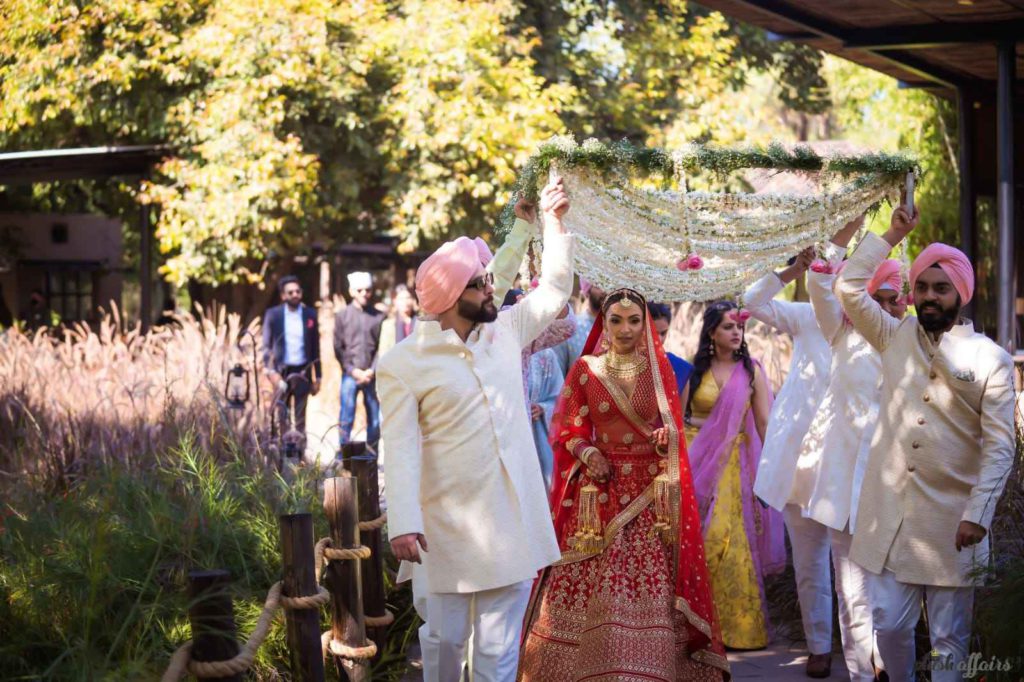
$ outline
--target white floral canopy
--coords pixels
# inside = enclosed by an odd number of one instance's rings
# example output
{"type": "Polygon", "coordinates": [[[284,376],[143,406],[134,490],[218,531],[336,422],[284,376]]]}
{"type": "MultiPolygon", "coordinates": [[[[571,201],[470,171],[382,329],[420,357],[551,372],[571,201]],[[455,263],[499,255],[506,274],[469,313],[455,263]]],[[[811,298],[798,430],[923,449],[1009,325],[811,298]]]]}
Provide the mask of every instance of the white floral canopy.
{"type": "Polygon", "coordinates": [[[886,200],[894,204],[908,174],[917,168],[912,156],[879,154],[823,159],[806,147],[730,150],[694,146],[674,153],[622,145],[606,145],[590,139],[582,145],[558,138],[544,145],[520,176],[520,193],[530,194],[551,175],[561,176],[572,203],[564,223],[578,238],[576,268],[580,276],[605,289],[630,286],[654,301],[704,301],[737,294],[766,272],[807,247],[824,242],[849,221],[886,200]],[[703,170],[724,173],[753,166],[810,174],[819,190],[813,195],[784,194],[713,193],[684,190],[686,173],[703,170]],[[637,182],[654,174],[662,176],[661,187],[637,182]]]}

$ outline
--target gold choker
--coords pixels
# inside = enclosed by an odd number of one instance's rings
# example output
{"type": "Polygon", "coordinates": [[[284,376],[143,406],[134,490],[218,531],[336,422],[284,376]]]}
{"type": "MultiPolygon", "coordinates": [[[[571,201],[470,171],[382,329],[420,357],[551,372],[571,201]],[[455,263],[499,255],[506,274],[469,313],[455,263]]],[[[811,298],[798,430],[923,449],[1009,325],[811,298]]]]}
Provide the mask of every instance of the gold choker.
{"type": "Polygon", "coordinates": [[[619,354],[610,349],[604,356],[604,367],[609,376],[621,379],[633,379],[640,375],[646,368],[648,363],[646,356],[640,354],[635,351],[629,354],[619,354]]]}

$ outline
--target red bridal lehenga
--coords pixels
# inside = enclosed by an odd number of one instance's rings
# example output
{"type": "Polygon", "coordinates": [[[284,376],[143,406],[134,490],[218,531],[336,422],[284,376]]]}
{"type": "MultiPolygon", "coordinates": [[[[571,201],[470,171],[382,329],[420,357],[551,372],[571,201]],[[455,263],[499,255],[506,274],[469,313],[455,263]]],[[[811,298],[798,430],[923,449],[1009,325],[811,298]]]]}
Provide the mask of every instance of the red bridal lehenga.
{"type": "Polygon", "coordinates": [[[697,508],[681,426],[681,412],[672,369],[658,337],[647,324],[631,368],[615,364],[603,350],[603,320],[599,316],[581,357],[568,374],[551,426],[555,471],[552,498],[553,518],[563,557],[538,578],[526,617],[519,678],[526,681],[637,680],[721,680],[728,677],[728,667],[714,609],[697,508]],[[596,447],[610,463],[612,474],[607,484],[591,481],[578,457],[589,447],[596,447]],[[669,447],[660,453],[650,441],[654,429],[669,427],[669,447]],[[636,383],[632,396],[626,396],[614,379],[630,371],[636,383]]]}

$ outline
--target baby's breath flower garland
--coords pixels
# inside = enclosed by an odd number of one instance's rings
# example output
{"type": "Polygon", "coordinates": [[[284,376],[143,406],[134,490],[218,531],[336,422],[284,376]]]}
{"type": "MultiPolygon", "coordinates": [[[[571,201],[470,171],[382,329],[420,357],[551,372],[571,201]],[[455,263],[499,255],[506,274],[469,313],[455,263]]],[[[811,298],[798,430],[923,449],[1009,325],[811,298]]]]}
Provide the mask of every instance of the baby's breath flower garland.
{"type": "Polygon", "coordinates": [[[911,156],[879,154],[822,158],[806,147],[787,149],[780,145],[734,150],[695,145],[675,152],[588,140],[581,146],[569,138],[556,138],[542,146],[520,174],[515,195],[534,199],[549,174],[562,176],[572,203],[565,225],[578,236],[576,267],[581,276],[606,289],[629,285],[655,301],[706,300],[737,294],[757,278],[806,247],[828,240],[844,224],[887,199],[894,204],[907,171],[918,171],[916,162],[911,156]],[[819,194],[809,195],[686,192],[680,180],[700,170],[727,173],[745,168],[767,168],[812,174],[819,182],[819,194]],[[661,177],[661,188],[639,187],[636,178],[661,177]]]}

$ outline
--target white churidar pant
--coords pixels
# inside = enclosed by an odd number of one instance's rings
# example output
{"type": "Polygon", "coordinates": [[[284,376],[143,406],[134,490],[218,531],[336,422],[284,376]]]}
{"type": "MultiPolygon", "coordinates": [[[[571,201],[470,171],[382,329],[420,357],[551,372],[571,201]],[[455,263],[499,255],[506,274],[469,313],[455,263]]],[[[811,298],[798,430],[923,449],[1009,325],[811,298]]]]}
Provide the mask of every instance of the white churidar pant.
{"type": "Polygon", "coordinates": [[[415,590],[420,586],[414,579],[414,603],[419,614],[425,622],[419,629],[424,682],[459,682],[470,636],[472,635],[472,668],[474,682],[514,682],[517,672],[520,639],[523,620],[528,603],[533,581],[529,580],[503,587],[473,593],[437,593],[415,590]]]}
{"type": "Polygon", "coordinates": [[[922,597],[926,603],[932,651],[938,658],[933,660],[940,664],[932,669],[931,682],[954,682],[962,679],[962,673],[956,670],[956,665],[967,658],[974,593],[974,587],[945,587],[898,582],[893,571],[884,570],[880,575],[869,574],[869,583],[877,645],[884,666],[891,682],[913,682],[915,678],[915,629],[921,614],[922,597]]]}
{"type": "Polygon", "coordinates": [[[830,547],[828,527],[802,515],[800,507],[794,504],[787,504],[783,511],[793,553],[793,560],[803,627],[810,654],[829,654],[832,649],[832,589],[829,562],[830,547]]]}
{"type": "MultiPolygon", "coordinates": [[[[845,662],[852,682],[873,682],[874,676],[872,657],[874,642],[872,607],[868,590],[868,581],[873,576],[848,558],[853,536],[845,531],[830,530],[832,558],[835,575],[835,588],[837,596],[840,628],[845,662]]],[[[880,655],[875,661],[882,668],[880,655]]]]}

